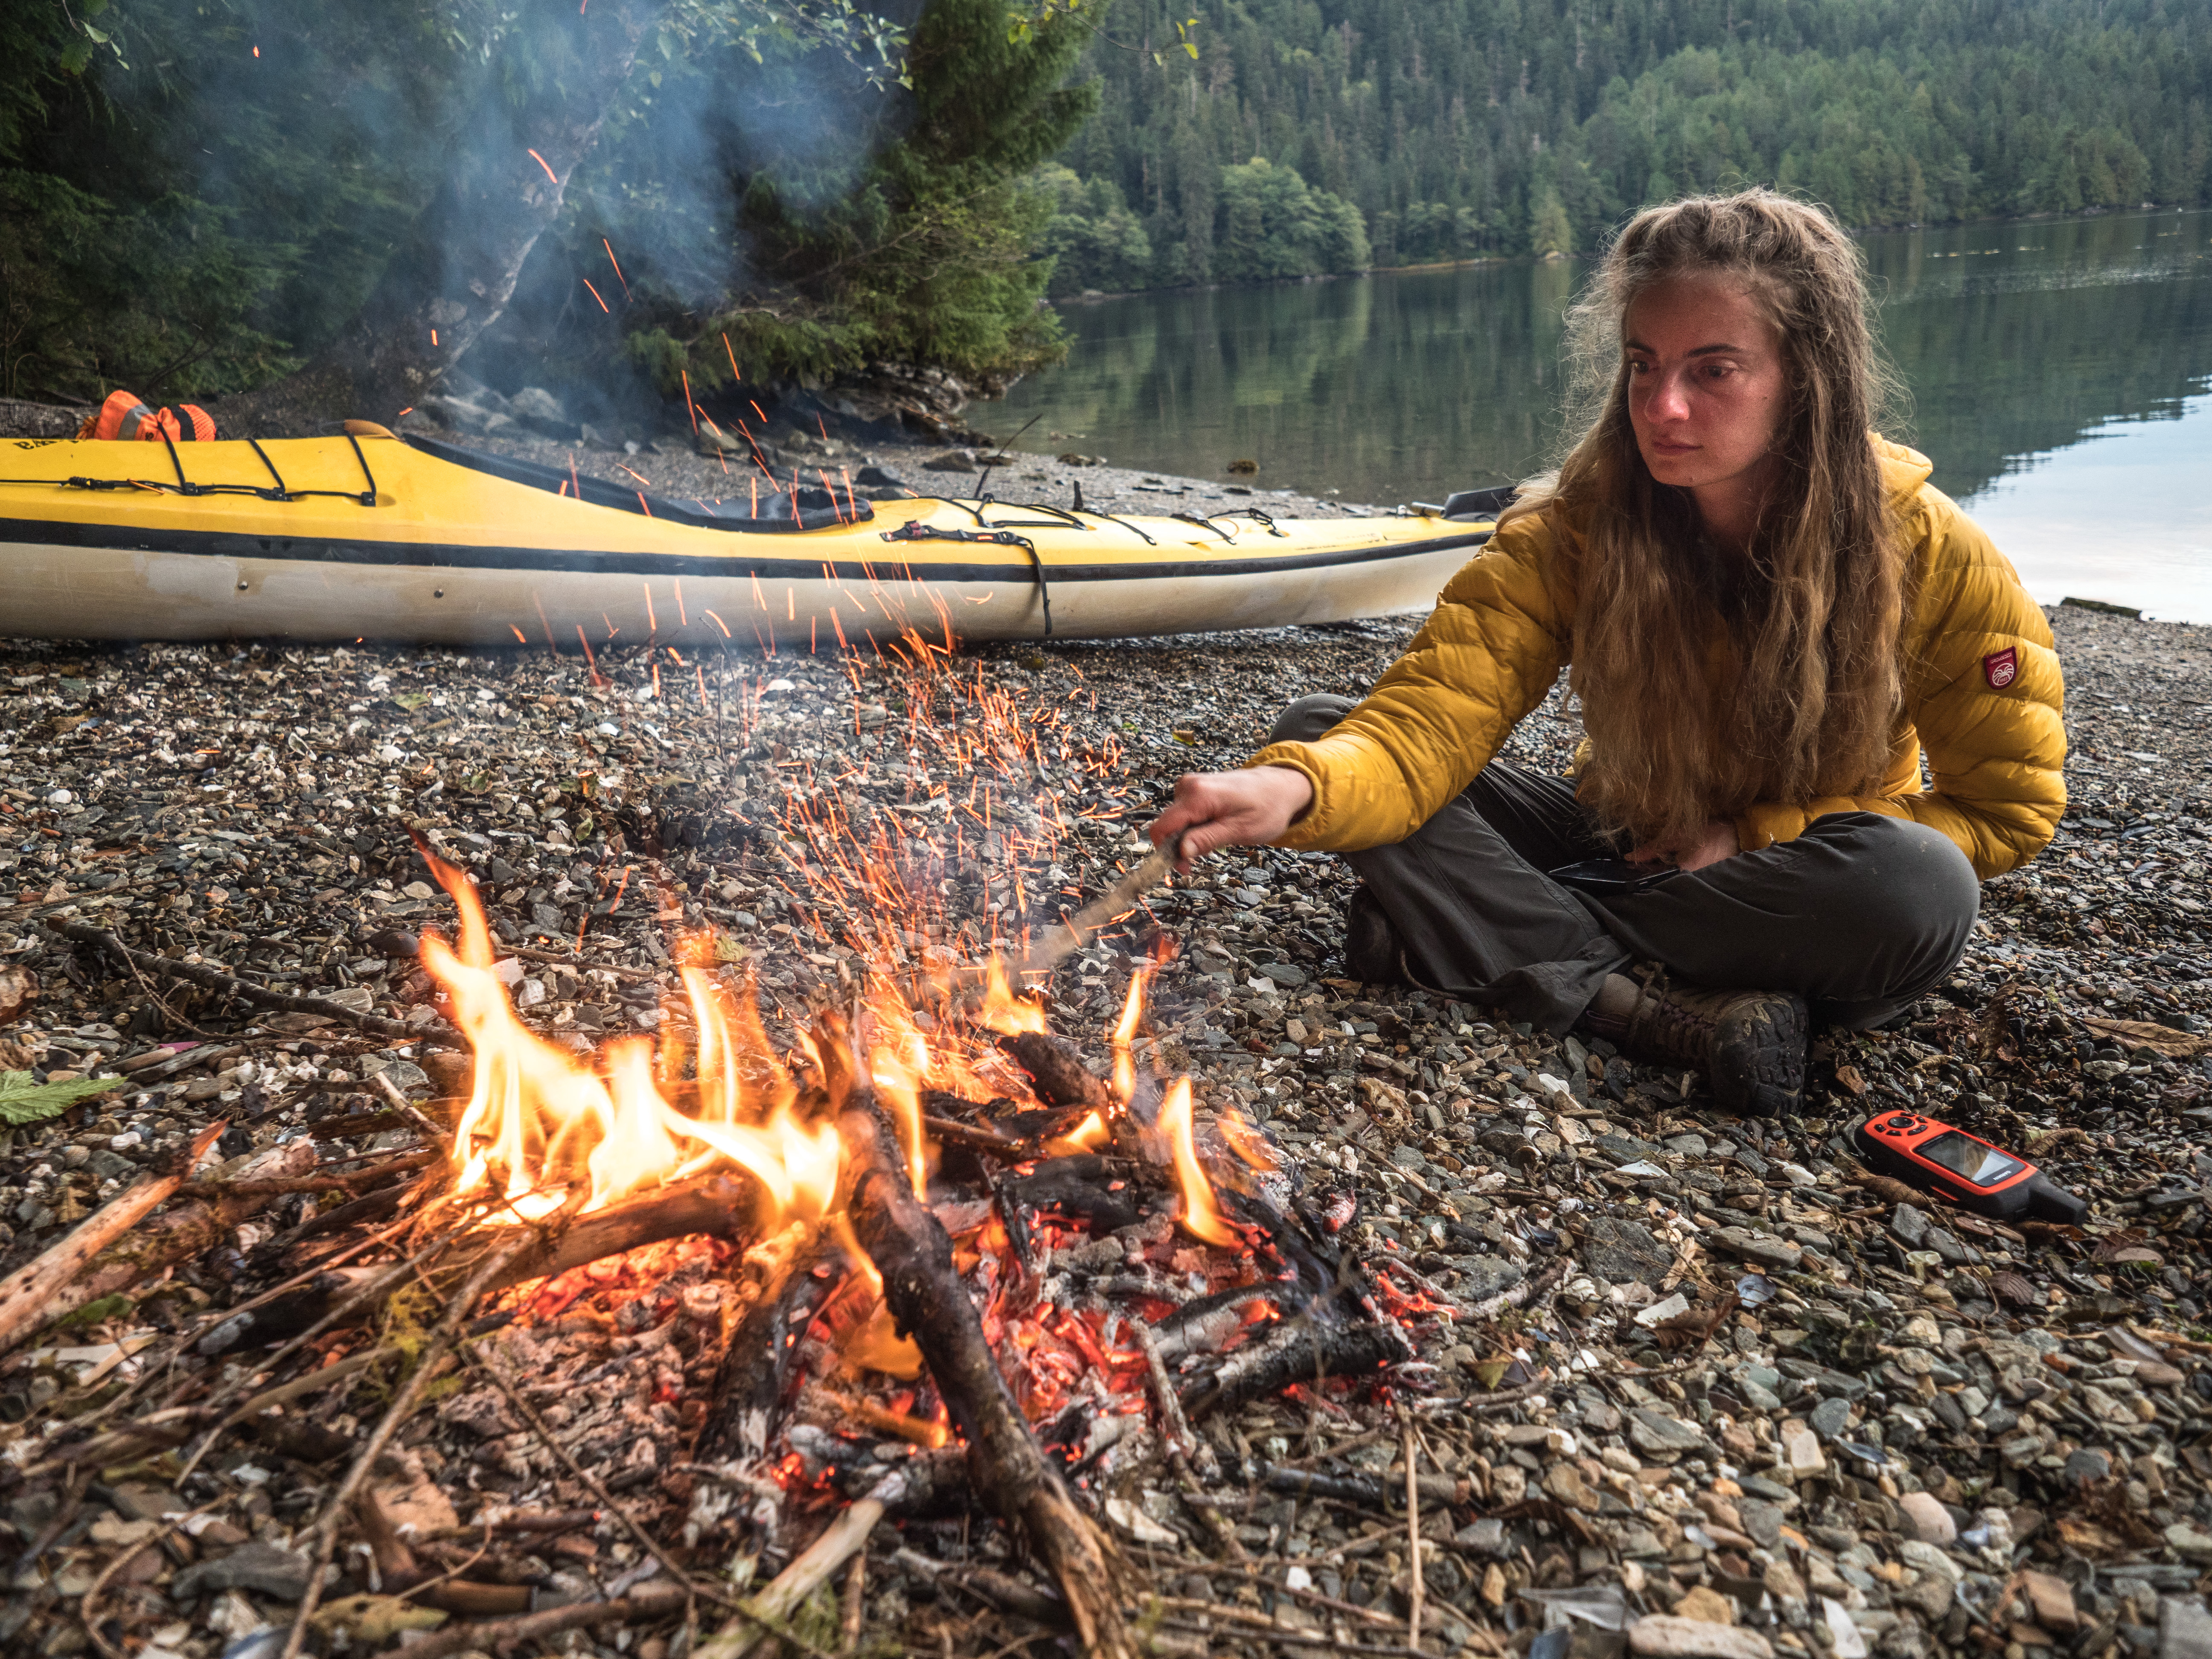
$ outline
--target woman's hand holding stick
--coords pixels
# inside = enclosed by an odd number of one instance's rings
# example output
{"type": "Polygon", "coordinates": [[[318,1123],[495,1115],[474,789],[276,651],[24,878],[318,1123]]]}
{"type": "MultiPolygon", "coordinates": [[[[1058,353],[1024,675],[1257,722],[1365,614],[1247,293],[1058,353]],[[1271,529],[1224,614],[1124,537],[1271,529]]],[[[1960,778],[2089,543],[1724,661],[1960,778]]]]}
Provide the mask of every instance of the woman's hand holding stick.
{"type": "Polygon", "coordinates": [[[1167,848],[1180,836],[1176,859],[1177,872],[1188,875],[1193,859],[1225,846],[1268,844],[1280,838],[1313,802],[1314,787],[1304,774],[1286,767],[1267,765],[1229,772],[1186,774],[1177,780],[1173,804],[1143,832],[1158,847],[1167,848]]]}

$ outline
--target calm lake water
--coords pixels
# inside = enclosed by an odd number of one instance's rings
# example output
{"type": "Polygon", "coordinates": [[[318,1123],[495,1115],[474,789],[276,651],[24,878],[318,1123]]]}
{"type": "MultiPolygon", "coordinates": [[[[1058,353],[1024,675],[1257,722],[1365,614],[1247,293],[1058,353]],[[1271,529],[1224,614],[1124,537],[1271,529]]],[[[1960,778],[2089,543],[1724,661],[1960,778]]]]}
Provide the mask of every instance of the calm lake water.
{"type": "MultiPolygon", "coordinates": [[[[2088,596],[2142,607],[2157,617],[2212,623],[2212,214],[2130,215],[1877,234],[1865,239],[1889,352],[1913,394],[1908,438],[1936,462],[1935,483],[1966,504],[2012,559],[2039,600],[2088,596]]],[[[987,422],[1006,432],[1041,416],[1023,448],[1077,447],[1130,467],[1202,476],[1242,457],[1259,462],[1257,484],[1374,501],[1440,501],[1450,489],[1508,482],[1541,468],[1559,441],[1563,313],[1589,265],[1571,260],[1201,292],[1151,294],[1062,307],[1074,345],[1065,365],[1023,382],[987,422]]]]}

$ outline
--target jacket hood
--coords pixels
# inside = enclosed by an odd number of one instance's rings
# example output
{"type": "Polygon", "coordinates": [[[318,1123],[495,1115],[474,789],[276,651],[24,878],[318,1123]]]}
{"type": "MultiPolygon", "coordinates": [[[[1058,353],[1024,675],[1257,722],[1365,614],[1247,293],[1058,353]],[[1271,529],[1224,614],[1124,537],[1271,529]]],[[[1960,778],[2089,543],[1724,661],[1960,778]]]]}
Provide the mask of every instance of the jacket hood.
{"type": "Polygon", "coordinates": [[[1887,491],[1893,502],[1900,507],[1905,504],[1930,477],[1934,467],[1927,457],[1908,447],[1876,435],[1873,439],[1887,491]]]}

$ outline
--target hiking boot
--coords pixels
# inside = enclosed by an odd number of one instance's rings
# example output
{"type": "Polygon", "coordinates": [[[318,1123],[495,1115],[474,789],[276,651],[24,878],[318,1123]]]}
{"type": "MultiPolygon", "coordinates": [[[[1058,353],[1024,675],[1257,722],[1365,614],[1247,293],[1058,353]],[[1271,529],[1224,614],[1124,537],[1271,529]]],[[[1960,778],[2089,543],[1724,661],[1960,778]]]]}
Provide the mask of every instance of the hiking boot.
{"type": "Polygon", "coordinates": [[[1683,1064],[1703,1071],[1723,1109],[1738,1115],[1761,1117],[1798,1112],[1802,1098],[1809,1021],[1807,1004],[1796,994],[1744,990],[1708,990],[1667,983],[1662,974],[1643,987],[1633,1011],[1622,1018],[1586,1017],[1583,1023],[1592,1034],[1607,1036],[1635,1060],[1683,1064]]]}
{"type": "Polygon", "coordinates": [[[1364,983],[1391,984],[1411,980],[1404,964],[1402,944],[1397,931],[1370,890],[1363,884],[1355,892],[1346,907],[1344,961],[1347,976],[1364,983]]]}

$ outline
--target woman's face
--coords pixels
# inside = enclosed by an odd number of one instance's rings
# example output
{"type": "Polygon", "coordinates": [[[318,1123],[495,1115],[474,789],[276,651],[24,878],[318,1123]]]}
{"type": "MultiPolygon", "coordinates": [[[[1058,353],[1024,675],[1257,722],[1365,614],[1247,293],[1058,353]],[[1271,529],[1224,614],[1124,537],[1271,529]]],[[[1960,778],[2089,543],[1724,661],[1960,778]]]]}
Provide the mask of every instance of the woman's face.
{"type": "Polygon", "coordinates": [[[1629,366],[1628,411],[1641,453],[1655,480],[1694,491],[1707,511],[1726,505],[1755,506],[1786,406],[1787,392],[1778,333],[1745,290],[1723,277],[1689,277],[1662,283],[1647,290],[1629,307],[1625,321],[1624,352],[1629,366]]]}

